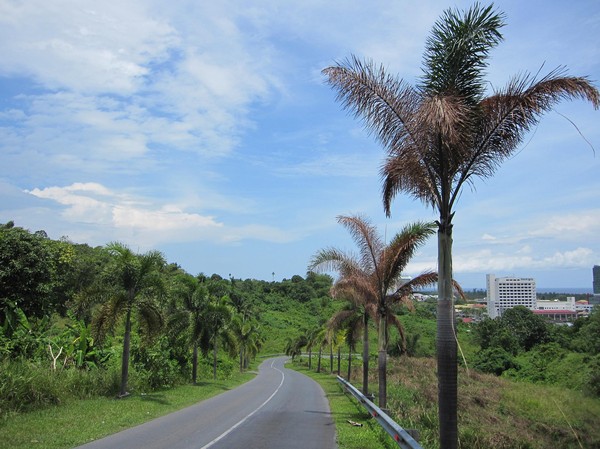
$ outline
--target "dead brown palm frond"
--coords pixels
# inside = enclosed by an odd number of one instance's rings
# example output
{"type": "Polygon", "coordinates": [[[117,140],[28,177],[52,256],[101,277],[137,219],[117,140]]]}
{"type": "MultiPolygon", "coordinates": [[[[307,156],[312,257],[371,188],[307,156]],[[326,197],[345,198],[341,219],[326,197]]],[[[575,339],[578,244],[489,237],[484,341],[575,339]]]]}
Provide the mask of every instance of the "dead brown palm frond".
{"type": "Polygon", "coordinates": [[[378,263],[377,256],[383,252],[384,244],[375,227],[364,217],[358,215],[356,216],[338,216],[337,221],[345,227],[350,233],[355,243],[359,249],[359,255],[361,263],[361,269],[364,271],[373,271],[378,263]]]}
{"type": "Polygon", "coordinates": [[[425,97],[421,99],[420,107],[416,115],[415,120],[418,124],[416,129],[422,137],[426,128],[426,134],[433,136],[437,135],[442,136],[443,140],[455,145],[460,145],[461,140],[464,136],[464,127],[468,125],[468,121],[471,115],[471,107],[467,105],[461,97],[448,95],[447,96],[438,95],[430,97],[425,97]]]}
{"type": "Polygon", "coordinates": [[[346,276],[339,279],[335,283],[332,288],[332,294],[334,298],[348,301],[359,306],[363,306],[370,302],[376,302],[377,291],[373,289],[372,283],[368,277],[358,275],[353,276],[346,276]]]}
{"type": "Polygon", "coordinates": [[[337,271],[344,275],[351,275],[361,270],[361,268],[356,258],[352,255],[339,250],[335,248],[327,248],[317,252],[312,258],[308,267],[309,271],[337,271]]]}
{"type": "Polygon", "coordinates": [[[600,95],[587,78],[564,76],[564,68],[558,68],[539,80],[527,75],[515,76],[504,89],[485,99],[480,104],[481,114],[477,128],[479,132],[474,138],[472,155],[464,164],[459,184],[473,176],[484,178],[492,176],[499,165],[512,154],[522,142],[525,134],[540,121],[541,115],[551,110],[559,101],[569,99],[580,99],[589,101],[596,110],[600,107],[600,95]]]}
{"type": "Polygon", "coordinates": [[[412,133],[417,127],[414,122],[415,112],[420,104],[420,95],[414,88],[403,81],[386,73],[383,66],[377,66],[369,61],[361,61],[353,56],[337,65],[322,70],[327,77],[327,82],[338,90],[338,97],[344,108],[353,111],[355,116],[363,119],[367,129],[371,132],[386,146],[394,146],[405,139],[414,143],[419,141],[412,133]]]}
{"type": "Polygon", "coordinates": [[[438,182],[435,175],[428,166],[425,159],[418,154],[410,153],[400,153],[392,152],[386,157],[380,171],[382,179],[382,195],[384,207],[387,216],[391,216],[391,201],[401,192],[403,192],[420,199],[432,207],[435,207],[442,202],[438,182]]]}
{"type": "Polygon", "coordinates": [[[337,330],[350,318],[354,317],[356,314],[356,309],[344,309],[335,313],[327,322],[327,327],[333,329],[337,330]]]}
{"type": "Polygon", "coordinates": [[[125,305],[127,301],[126,295],[122,294],[112,294],[101,306],[93,317],[91,325],[92,335],[99,341],[103,341],[107,334],[112,332],[122,316],[126,313],[126,309],[125,305]]]}

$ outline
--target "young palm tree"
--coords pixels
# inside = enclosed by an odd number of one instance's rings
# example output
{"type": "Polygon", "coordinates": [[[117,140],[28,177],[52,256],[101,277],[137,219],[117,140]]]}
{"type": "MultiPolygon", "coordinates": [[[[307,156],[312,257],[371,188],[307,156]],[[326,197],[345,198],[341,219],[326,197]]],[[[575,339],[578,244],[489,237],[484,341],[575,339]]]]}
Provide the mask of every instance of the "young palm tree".
{"type": "Polygon", "coordinates": [[[262,344],[262,340],[260,335],[258,323],[254,319],[245,317],[245,315],[235,314],[231,322],[231,328],[237,342],[239,349],[239,361],[240,373],[249,365],[250,358],[255,356],[258,352],[262,344]]]}
{"type": "MultiPolygon", "coordinates": [[[[204,321],[205,325],[201,337],[201,348],[212,347],[213,353],[213,379],[216,380],[217,376],[217,358],[219,341],[232,357],[237,351],[237,347],[234,335],[230,328],[231,321],[233,317],[233,310],[229,304],[229,299],[225,296],[219,299],[212,297],[207,303],[203,312],[204,321]]],[[[205,355],[208,355],[206,350],[205,355]]]]}
{"type": "Polygon", "coordinates": [[[347,303],[337,312],[330,318],[329,325],[337,329],[346,329],[346,338],[350,352],[349,360],[348,381],[350,381],[350,376],[351,354],[355,347],[358,335],[362,332],[362,341],[363,345],[362,358],[363,370],[362,381],[362,393],[368,397],[369,353],[369,318],[376,319],[377,306],[375,302],[365,302],[370,298],[357,292],[346,278],[342,278],[337,281],[332,289],[332,294],[334,298],[343,300],[347,303]]]}
{"type": "Polygon", "coordinates": [[[416,223],[406,226],[386,245],[374,226],[365,217],[355,216],[338,216],[338,222],[348,229],[359,248],[359,257],[357,258],[335,249],[320,250],[312,259],[310,269],[314,270],[321,269],[338,271],[341,276],[340,282],[352,289],[364,297],[365,304],[375,304],[377,309],[378,335],[378,354],[379,406],[385,409],[387,400],[387,362],[388,324],[390,320],[390,304],[404,300],[409,289],[434,283],[437,279],[436,273],[424,273],[397,289],[401,275],[414,253],[434,232],[434,223],[416,223]]]}
{"type": "Polygon", "coordinates": [[[315,344],[317,344],[317,341],[321,327],[317,326],[310,329],[305,332],[306,342],[306,349],[308,352],[308,369],[312,369],[312,349],[315,344]]]}
{"type": "Polygon", "coordinates": [[[288,337],[286,341],[286,345],[284,349],[285,354],[291,357],[293,362],[296,357],[301,355],[302,351],[302,348],[306,346],[307,340],[305,335],[301,335],[294,337],[288,337]]]}
{"type": "Polygon", "coordinates": [[[323,70],[330,84],[336,89],[345,107],[364,119],[366,125],[387,149],[387,159],[382,167],[384,208],[389,216],[391,202],[398,193],[402,192],[420,199],[438,210],[438,314],[437,347],[439,391],[440,449],[456,448],[457,441],[457,348],[453,324],[452,272],[452,222],[455,204],[465,183],[472,183],[476,177],[490,177],[501,163],[514,153],[531,127],[560,100],[574,98],[590,101],[596,109],[600,106],[600,92],[584,77],[567,77],[562,69],[555,70],[540,79],[524,74],[513,78],[506,87],[487,96],[484,75],[488,54],[503,38],[499,30],[504,26],[504,15],[488,7],[477,4],[464,12],[448,9],[436,23],[426,44],[422,77],[416,89],[369,62],[363,63],[355,58],[343,64],[323,70]]]}
{"type": "Polygon", "coordinates": [[[204,315],[206,311],[209,298],[208,288],[202,283],[199,283],[197,278],[190,275],[185,275],[180,278],[175,288],[175,294],[181,299],[181,304],[169,318],[169,327],[170,331],[177,335],[182,334],[187,334],[187,338],[192,348],[192,381],[195,386],[197,382],[198,351],[201,340],[202,334],[205,330],[204,315]]]}
{"type": "Polygon", "coordinates": [[[161,252],[153,251],[140,255],[135,254],[126,246],[117,242],[107,244],[107,249],[112,258],[107,289],[108,299],[98,311],[92,323],[92,327],[96,336],[102,338],[108,331],[112,331],[121,317],[125,314],[125,331],[123,341],[121,381],[119,397],[127,396],[127,389],[132,321],[132,314],[136,313],[140,329],[144,334],[149,336],[156,333],[162,326],[163,322],[162,316],[155,300],[165,292],[160,272],[165,263],[161,252]]]}

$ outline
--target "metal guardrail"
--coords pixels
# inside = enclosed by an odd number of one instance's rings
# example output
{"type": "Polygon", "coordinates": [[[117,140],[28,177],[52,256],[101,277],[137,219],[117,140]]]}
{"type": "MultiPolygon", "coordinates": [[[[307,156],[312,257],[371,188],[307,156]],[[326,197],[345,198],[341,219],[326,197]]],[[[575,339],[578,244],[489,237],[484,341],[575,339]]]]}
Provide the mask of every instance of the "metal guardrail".
{"type": "Polygon", "coordinates": [[[394,440],[401,449],[423,449],[421,445],[404,429],[394,421],[384,412],[371,401],[365,397],[362,393],[351,384],[341,377],[337,376],[338,382],[361,403],[383,428],[394,440]]]}

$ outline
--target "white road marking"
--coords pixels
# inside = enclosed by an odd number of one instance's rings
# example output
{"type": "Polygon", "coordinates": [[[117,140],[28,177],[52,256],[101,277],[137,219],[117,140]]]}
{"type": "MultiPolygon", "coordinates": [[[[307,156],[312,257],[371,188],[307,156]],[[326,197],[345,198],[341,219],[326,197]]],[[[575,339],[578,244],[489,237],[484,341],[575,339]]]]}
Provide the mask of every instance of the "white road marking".
{"type": "Polygon", "coordinates": [[[282,377],[281,381],[279,385],[276,390],[272,393],[270,397],[263,402],[260,406],[245,417],[226,431],[219,436],[200,448],[201,449],[207,449],[225,437],[246,421],[261,409],[275,396],[282,386],[284,382],[285,378],[285,373],[274,366],[275,359],[273,360],[270,367],[281,373],[282,377]]]}

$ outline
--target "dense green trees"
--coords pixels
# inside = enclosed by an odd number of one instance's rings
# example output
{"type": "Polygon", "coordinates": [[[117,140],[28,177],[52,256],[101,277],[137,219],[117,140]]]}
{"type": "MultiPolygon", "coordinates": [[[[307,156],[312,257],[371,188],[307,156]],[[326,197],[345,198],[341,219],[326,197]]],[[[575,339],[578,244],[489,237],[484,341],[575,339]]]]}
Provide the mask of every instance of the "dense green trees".
{"type": "Polygon", "coordinates": [[[42,317],[52,312],[56,306],[56,298],[53,293],[56,282],[55,274],[58,261],[49,242],[44,233],[31,233],[10,223],[0,226],[0,321],[11,319],[16,309],[20,309],[29,317],[42,317]]]}
{"type": "Polygon", "coordinates": [[[597,387],[597,381],[600,376],[600,352],[597,343],[600,327],[600,310],[596,309],[590,316],[580,318],[571,326],[558,326],[547,321],[526,308],[519,306],[505,311],[503,315],[493,320],[488,318],[483,320],[474,327],[474,339],[482,349],[474,356],[473,367],[481,371],[532,382],[555,384],[583,391],[595,396],[600,396],[600,391],[597,387]]]}
{"type": "Polygon", "coordinates": [[[286,337],[326,321],[332,312],[329,290],[332,283],[331,277],[313,273],[278,282],[224,278],[218,275],[189,275],[175,263],[167,264],[159,252],[136,254],[119,242],[96,248],[70,242],[66,239],[52,240],[42,231],[33,233],[9,223],[0,227],[0,370],[0,415],[12,410],[23,410],[60,401],[65,394],[82,397],[94,395],[122,395],[127,391],[138,392],[167,387],[182,382],[197,381],[201,377],[228,377],[238,362],[241,370],[247,369],[262,346],[273,353],[283,352],[286,337]],[[33,385],[29,382],[45,382],[49,369],[53,374],[50,392],[41,392],[47,385],[33,385]],[[29,389],[39,392],[33,395],[10,393],[29,389]]]}

